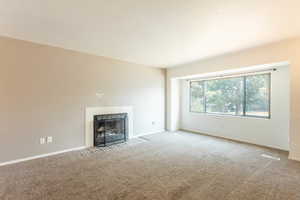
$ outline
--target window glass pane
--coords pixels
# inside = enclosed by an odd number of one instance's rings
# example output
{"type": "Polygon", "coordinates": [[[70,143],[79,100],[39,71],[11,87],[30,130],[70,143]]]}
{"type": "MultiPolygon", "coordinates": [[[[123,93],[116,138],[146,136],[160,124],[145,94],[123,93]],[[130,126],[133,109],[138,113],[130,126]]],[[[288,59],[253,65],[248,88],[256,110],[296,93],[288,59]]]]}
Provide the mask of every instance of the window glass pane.
{"type": "Polygon", "coordinates": [[[220,79],[214,80],[209,80],[205,82],[206,92],[205,90],[206,100],[206,111],[209,113],[232,114],[230,115],[243,115],[243,102],[244,98],[243,85],[243,80],[242,76],[237,78],[220,79]]]}
{"type": "Polygon", "coordinates": [[[270,74],[264,74],[260,75],[246,76],[246,115],[251,116],[256,116],[269,117],[269,88],[270,74]]]}
{"type": "Polygon", "coordinates": [[[193,112],[204,112],[204,86],[203,82],[198,82],[194,81],[190,83],[190,103],[191,103],[190,107],[190,111],[193,112]]]}

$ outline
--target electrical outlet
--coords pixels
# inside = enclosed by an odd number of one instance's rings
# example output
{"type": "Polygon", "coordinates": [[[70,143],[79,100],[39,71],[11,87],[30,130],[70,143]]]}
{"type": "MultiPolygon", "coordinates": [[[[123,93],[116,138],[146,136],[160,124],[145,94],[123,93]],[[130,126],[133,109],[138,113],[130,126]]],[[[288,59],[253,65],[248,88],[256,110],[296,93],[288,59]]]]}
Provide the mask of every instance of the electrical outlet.
{"type": "Polygon", "coordinates": [[[42,137],[40,139],[40,144],[45,144],[45,139],[46,138],[42,137]]]}
{"type": "Polygon", "coordinates": [[[48,136],[47,139],[47,143],[52,143],[53,141],[53,137],[52,136],[48,136]]]}

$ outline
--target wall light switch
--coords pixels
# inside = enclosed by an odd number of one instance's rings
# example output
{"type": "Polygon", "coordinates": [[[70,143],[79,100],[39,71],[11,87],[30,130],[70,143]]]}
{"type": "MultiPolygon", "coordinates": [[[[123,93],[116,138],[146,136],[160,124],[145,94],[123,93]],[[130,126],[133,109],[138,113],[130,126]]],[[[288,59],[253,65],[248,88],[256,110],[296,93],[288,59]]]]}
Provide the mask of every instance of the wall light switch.
{"type": "Polygon", "coordinates": [[[41,138],[40,139],[40,144],[45,144],[45,138],[43,137],[41,138]]]}
{"type": "Polygon", "coordinates": [[[52,143],[53,141],[53,137],[52,136],[48,136],[47,139],[47,143],[52,143]]]}

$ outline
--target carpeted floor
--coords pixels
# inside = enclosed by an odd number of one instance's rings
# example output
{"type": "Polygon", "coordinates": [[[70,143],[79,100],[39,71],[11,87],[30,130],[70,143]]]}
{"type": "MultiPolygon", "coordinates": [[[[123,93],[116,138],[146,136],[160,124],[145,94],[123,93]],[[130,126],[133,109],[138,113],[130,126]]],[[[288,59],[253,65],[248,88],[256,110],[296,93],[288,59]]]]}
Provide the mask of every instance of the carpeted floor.
{"type": "Polygon", "coordinates": [[[140,200],[144,199],[159,200],[175,200],[179,199],[198,200],[300,200],[300,162],[287,160],[287,153],[280,151],[249,145],[191,133],[178,132],[176,133],[168,133],[156,134],[132,140],[126,144],[103,149],[91,149],[68,153],[7,166],[0,167],[0,200],[117,200],[121,199],[130,200],[140,200]],[[269,158],[261,157],[262,153],[282,158],[280,161],[269,158]]]}

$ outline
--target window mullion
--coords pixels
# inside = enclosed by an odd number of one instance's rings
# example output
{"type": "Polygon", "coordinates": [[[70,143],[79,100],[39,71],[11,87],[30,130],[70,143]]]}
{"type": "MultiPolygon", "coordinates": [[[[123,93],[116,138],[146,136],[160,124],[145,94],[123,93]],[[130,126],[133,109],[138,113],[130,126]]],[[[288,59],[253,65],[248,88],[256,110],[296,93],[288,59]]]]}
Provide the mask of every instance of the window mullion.
{"type": "Polygon", "coordinates": [[[206,106],[206,85],[204,80],[203,83],[203,89],[204,103],[204,113],[208,112],[207,111],[206,106]]]}
{"type": "Polygon", "coordinates": [[[244,89],[243,94],[244,94],[243,97],[243,116],[246,116],[246,102],[247,104],[246,99],[246,94],[247,96],[246,91],[246,76],[244,76],[243,79],[243,91],[244,89]]]}

